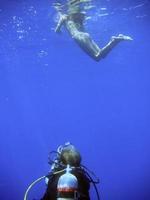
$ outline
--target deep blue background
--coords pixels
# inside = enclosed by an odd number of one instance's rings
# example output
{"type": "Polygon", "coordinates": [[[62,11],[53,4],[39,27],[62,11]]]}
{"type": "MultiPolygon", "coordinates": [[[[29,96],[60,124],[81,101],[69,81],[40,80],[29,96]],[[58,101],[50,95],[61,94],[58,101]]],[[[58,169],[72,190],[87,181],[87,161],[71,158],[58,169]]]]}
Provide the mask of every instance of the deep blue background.
{"type": "MultiPolygon", "coordinates": [[[[100,46],[106,44],[111,36],[120,33],[128,34],[134,38],[134,42],[122,42],[103,60],[98,63],[89,58],[74,42],[65,31],[60,35],[55,34],[52,29],[55,25],[55,11],[51,8],[52,1],[44,0],[6,0],[0,2],[0,136],[0,199],[7,200],[21,200],[27,187],[32,181],[48,172],[49,168],[47,161],[48,152],[66,141],[70,141],[78,147],[83,157],[83,163],[97,174],[101,181],[99,188],[102,200],[150,200],[149,188],[150,182],[150,121],[150,28],[150,1],[138,0],[115,0],[96,2],[97,9],[93,10],[93,19],[87,23],[87,29],[100,46]],[[101,7],[107,7],[106,12],[110,15],[103,17],[97,17],[95,12],[101,7]],[[137,4],[142,6],[134,8],[137,4]]],[[[45,189],[45,184],[42,182],[29,193],[29,199],[40,198],[45,189]]],[[[96,199],[95,194],[91,190],[91,199],[96,199]]]]}

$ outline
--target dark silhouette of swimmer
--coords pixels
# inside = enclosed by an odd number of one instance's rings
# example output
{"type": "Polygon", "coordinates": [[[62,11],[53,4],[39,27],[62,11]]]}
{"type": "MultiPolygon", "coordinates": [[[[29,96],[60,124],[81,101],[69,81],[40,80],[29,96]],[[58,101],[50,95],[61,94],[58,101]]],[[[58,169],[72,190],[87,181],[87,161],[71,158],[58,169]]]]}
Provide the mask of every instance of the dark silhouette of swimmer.
{"type": "Polygon", "coordinates": [[[59,33],[61,30],[62,26],[66,27],[71,36],[82,49],[91,57],[95,60],[98,61],[105,57],[116,45],[122,41],[131,41],[132,39],[131,37],[121,34],[117,36],[112,36],[108,44],[102,48],[101,48],[95,43],[87,32],[85,32],[84,27],[85,15],[86,13],[83,4],[87,3],[85,2],[89,2],[92,0],[67,0],[67,4],[63,5],[59,3],[55,3],[54,6],[58,13],[59,17],[59,19],[57,25],[55,29],[55,32],[59,33]],[[65,14],[64,12],[65,9],[65,14]]]}

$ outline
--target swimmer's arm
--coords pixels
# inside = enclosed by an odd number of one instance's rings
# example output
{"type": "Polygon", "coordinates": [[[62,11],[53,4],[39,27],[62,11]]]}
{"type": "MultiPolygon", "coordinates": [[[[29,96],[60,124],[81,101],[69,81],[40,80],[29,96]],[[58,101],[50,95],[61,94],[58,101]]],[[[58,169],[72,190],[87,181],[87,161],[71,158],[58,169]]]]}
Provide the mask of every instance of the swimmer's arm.
{"type": "Polygon", "coordinates": [[[58,32],[56,33],[60,32],[62,26],[67,19],[67,15],[60,15],[60,18],[55,29],[55,32],[58,32]]]}

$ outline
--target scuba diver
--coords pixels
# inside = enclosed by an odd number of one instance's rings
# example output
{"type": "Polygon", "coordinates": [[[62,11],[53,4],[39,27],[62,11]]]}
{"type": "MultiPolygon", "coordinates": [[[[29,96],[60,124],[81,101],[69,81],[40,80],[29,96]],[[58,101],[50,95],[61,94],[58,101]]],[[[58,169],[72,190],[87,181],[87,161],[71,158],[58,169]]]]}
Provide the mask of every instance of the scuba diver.
{"type": "Polygon", "coordinates": [[[99,200],[99,196],[98,191],[96,187],[96,183],[99,183],[99,180],[94,181],[89,174],[86,167],[82,166],[81,163],[81,156],[79,152],[75,147],[75,146],[69,143],[65,143],[65,145],[62,145],[58,147],[57,151],[50,152],[52,153],[56,153],[56,158],[55,156],[54,160],[49,159],[49,163],[51,166],[51,170],[49,174],[46,177],[47,188],[45,193],[42,199],[41,200],[72,200],[90,200],[89,191],[90,187],[90,183],[93,183],[99,200]]]}
{"type": "Polygon", "coordinates": [[[84,27],[84,23],[86,19],[86,10],[90,9],[93,7],[91,6],[86,6],[93,0],[66,0],[68,1],[64,4],[59,3],[54,3],[53,6],[56,10],[59,17],[59,18],[55,31],[57,33],[61,32],[62,25],[63,26],[65,26],[71,36],[84,52],[85,52],[96,61],[99,61],[107,55],[116,45],[122,41],[129,41],[134,40],[130,37],[122,34],[120,34],[117,36],[112,36],[109,42],[102,49],[98,46],[87,32],[85,32],[84,27]]]}
{"type": "Polygon", "coordinates": [[[97,199],[100,200],[100,198],[98,190],[96,186],[99,182],[99,180],[95,175],[95,174],[88,169],[83,165],[81,163],[81,156],[78,150],[69,142],[65,143],[65,144],[58,147],[57,151],[51,151],[49,155],[49,159],[48,163],[51,165],[51,169],[48,175],[40,177],[30,184],[26,191],[24,196],[24,200],[28,200],[29,192],[37,183],[41,182],[44,178],[47,186],[47,188],[43,196],[40,200],[90,200],[89,190],[90,190],[91,183],[93,184],[95,191],[97,195],[97,199]],[[51,158],[52,154],[55,154],[54,158],[51,158]]]}

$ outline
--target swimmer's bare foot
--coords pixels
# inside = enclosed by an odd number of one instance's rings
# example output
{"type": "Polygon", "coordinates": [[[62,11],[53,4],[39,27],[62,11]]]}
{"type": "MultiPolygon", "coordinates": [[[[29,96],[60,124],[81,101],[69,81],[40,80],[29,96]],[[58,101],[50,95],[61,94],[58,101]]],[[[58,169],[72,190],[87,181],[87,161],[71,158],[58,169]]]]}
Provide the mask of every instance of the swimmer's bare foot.
{"type": "Polygon", "coordinates": [[[112,36],[112,38],[111,39],[119,42],[120,41],[132,41],[133,40],[130,36],[122,35],[124,34],[120,34],[117,36],[112,36]]]}

